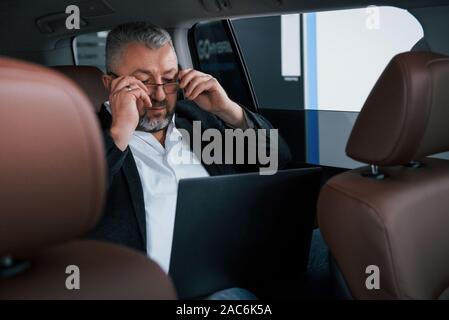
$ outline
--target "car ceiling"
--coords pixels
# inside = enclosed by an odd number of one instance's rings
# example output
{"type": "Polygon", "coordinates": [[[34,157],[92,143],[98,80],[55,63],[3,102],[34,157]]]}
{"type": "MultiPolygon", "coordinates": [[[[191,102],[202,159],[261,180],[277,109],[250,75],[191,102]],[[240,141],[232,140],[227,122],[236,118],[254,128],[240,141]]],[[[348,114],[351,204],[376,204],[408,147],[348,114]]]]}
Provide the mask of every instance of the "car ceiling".
{"type": "Polygon", "coordinates": [[[167,28],[189,27],[198,21],[232,17],[240,17],[275,14],[293,12],[304,12],[343,9],[373,5],[389,5],[408,9],[444,5],[449,5],[449,0],[293,0],[126,0],[84,0],[80,1],[68,0],[42,0],[38,1],[20,0],[0,0],[0,52],[17,51],[51,50],[58,46],[58,42],[62,42],[78,34],[109,29],[115,25],[129,21],[146,20],[167,28]],[[82,19],[87,23],[80,30],[70,31],[64,28],[66,15],[65,8],[70,5],[79,5],[82,19]],[[227,3],[227,8],[220,11],[214,11],[216,1],[227,3]],[[43,31],[46,25],[51,25],[50,29],[57,29],[60,25],[59,31],[43,31]],[[45,26],[40,29],[36,26],[40,23],[45,26]]]}

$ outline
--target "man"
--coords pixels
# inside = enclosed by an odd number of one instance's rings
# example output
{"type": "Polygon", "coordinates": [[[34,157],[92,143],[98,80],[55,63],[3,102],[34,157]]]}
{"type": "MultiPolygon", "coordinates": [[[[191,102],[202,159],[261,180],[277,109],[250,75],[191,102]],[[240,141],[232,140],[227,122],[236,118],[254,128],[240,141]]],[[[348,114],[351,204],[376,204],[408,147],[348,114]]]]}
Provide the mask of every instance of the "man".
{"type": "MultiPolygon", "coordinates": [[[[169,268],[175,213],[178,181],[183,178],[235,173],[253,170],[254,165],[202,164],[201,155],[193,155],[191,145],[182,140],[181,130],[186,130],[192,136],[193,121],[201,121],[202,129],[215,128],[222,132],[226,128],[256,129],[261,128],[268,129],[272,128],[266,119],[243,108],[231,100],[216,79],[209,75],[192,69],[178,70],[178,62],[169,34],[164,30],[144,22],[119,25],[108,34],[106,46],[106,62],[107,72],[103,77],[103,82],[109,93],[109,100],[103,105],[99,115],[104,130],[106,153],[108,165],[108,195],[104,214],[100,222],[91,233],[90,237],[119,243],[145,252],[167,272],[169,268]],[[174,146],[181,146],[180,150],[191,155],[195,162],[187,164],[172,161],[174,146]],[[178,89],[183,90],[186,101],[177,101],[178,89]]],[[[280,138],[278,154],[280,166],[289,160],[290,154],[287,146],[280,138]]]]}

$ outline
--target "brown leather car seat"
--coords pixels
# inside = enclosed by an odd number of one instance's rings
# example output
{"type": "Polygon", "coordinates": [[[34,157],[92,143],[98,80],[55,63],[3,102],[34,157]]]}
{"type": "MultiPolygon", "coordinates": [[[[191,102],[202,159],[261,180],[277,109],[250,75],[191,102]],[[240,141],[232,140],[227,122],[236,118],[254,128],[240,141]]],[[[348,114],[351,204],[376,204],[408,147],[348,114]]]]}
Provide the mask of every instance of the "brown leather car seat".
{"type": "Polygon", "coordinates": [[[343,173],[331,179],[322,189],[318,203],[318,219],[322,233],[353,297],[357,299],[449,299],[449,161],[426,157],[431,155],[449,150],[449,58],[435,53],[414,52],[400,54],[393,58],[386,68],[370,94],[353,128],[346,150],[349,157],[371,165],[343,173]],[[374,273],[366,268],[372,264],[379,268],[380,288],[366,287],[366,279],[374,273]]]}
{"type": "Polygon", "coordinates": [[[62,66],[54,66],[51,68],[63,74],[75,82],[82,90],[87,96],[90,100],[96,111],[99,112],[102,104],[108,100],[108,93],[104,86],[102,82],[102,78],[103,72],[96,67],[92,66],[75,66],[66,65],[62,66]]]}
{"type": "Polygon", "coordinates": [[[76,240],[94,226],[100,216],[105,193],[105,164],[101,134],[91,104],[83,93],[70,81],[54,71],[31,64],[3,58],[0,62],[0,289],[0,299],[171,299],[176,297],[172,283],[160,268],[146,256],[120,246],[89,240],[76,240]],[[69,268],[73,265],[79,268],[80,289],[68,290],[65,281],[74,273],[69,268]]]}

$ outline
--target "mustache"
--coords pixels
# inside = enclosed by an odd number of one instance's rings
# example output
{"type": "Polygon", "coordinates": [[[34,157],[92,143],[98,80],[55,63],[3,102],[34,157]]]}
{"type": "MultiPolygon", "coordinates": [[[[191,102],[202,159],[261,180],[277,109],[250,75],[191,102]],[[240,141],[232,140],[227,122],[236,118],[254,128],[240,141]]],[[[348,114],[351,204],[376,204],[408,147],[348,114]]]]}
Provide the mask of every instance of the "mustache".
{"type": "Polygon", "coordinates": [[[140,117],[140,119],[141,119],[145,118],[149,110],[150,110],[153,108],[163,108],[167,109],[168,103],[167,99],[162,101],[152,101],[152,107],[144,106],[143,109],[143,113],[140,117]]]}
{"type": "Polygon", "coordinates": [[[162,107],[166,108],[168,103],[165,99],[164,101],[156,101],[152,102],[152,107],[157,108],[162,107]]]}
{"type": "Polygon", "coordinates": [[[153,108],[159,108],[164,107],[162,108],[167,108],[168,103],[165,99],[164,101],[152,101],[152,107],[145,106],[144,105],[142,109],[143,113],[144,114],[140,115],[140,118],[142,118],[146,117],[147,114],[149,110],[150,110],[153,108]]]}

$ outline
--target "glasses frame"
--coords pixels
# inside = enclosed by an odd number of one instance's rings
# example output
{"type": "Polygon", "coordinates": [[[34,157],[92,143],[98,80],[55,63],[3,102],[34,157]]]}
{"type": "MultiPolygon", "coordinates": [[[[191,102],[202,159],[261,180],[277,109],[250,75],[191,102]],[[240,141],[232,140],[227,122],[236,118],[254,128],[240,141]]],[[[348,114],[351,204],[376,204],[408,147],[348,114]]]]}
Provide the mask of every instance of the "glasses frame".
{"type": "MultiPolygon", "coordinates": [[[[175,94],[179,91],[179,79],[174,80],[176,81],[172,81],[160,84],[156,83],[146,83],[146,81],[143,81],[139,80],[150,90],[149,94],[154,94],[161,85],[163,90],[166,95],[175,94]],[[167,88],[166,85],[172,85],[174,84],[178,85],[177,86],[176,90],[172,92],[167,92],[167,88]]],[[[121,77],[113,72],[109,72],[106,74],[115,78],[118,78],[121,77]]],[[[176,75],[177,79],[178,75],[176,75]]]]}

